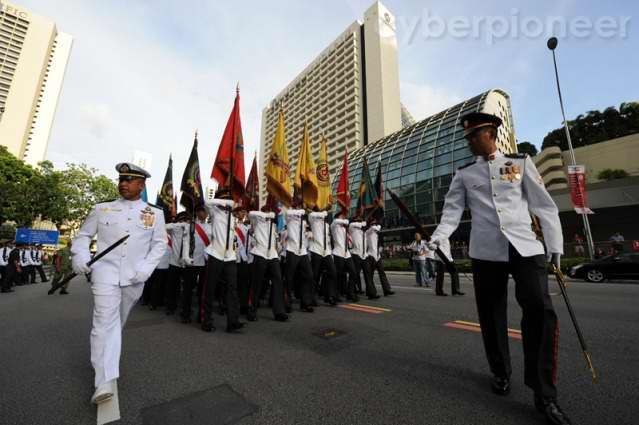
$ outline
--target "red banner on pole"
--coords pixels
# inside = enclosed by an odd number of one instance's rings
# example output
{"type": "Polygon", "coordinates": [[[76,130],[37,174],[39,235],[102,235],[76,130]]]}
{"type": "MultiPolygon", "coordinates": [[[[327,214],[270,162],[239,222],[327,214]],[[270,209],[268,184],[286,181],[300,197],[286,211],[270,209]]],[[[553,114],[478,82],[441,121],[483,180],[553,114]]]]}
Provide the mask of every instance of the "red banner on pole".
{"type": "Polygon", "coordinates": [[[581,165],[575,165],[573,166],[568,166],[568,174],[571,193],[571,199],[575,211],[579,214],[593,214],[594,212],[587,207],[587,198],[585,185],[586,183],[585,166],[581,165]]]}

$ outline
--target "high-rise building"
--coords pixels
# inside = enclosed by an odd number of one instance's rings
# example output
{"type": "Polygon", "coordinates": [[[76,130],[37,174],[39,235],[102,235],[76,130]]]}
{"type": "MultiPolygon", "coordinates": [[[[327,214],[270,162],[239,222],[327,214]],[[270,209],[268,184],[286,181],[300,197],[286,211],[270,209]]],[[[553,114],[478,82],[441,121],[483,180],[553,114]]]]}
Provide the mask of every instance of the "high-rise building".
{"type": "MultiPolygon", "coordinates": [[[[438,223],[443,208],[444,200],[455,170],[473,159],[472,154],[464,137],[460,118],[470,112],[487,112],[499,116],[504,124],[498,129],[497,144],[500,151],[504,153],[517,152],[517,148],[509,95],[501,89],[494,89],[481,94],[424,119],[356,150],[349,155],[349,184],[351,191],[351,208],[353,212],[357,202],[357,194],[362,170],[363,158],[367,159],[372,180],[376,176],[378,167],[382,167],[382,175],[385,187],[394,190],[409,208],[421,217],[425,225],[434,226],[438,223]]],[[[386,202],[384,233],[410,240],[414,231],[387,194],[384,194],[386,202]]],[[[461,232],[467,231],[469,218],[467,211],[462,218],[461,232]]],[[[340,166],[336,175],[342,172],[340,166]]]]}
{"type": "Polygon", "coordinates": [[[21,7],[8,3],[3,0],[0,4],[0,144],[7,146],[9,151],[19,158],[33,165],[45,159],[49,137],[72,45],[72,37],[57,30],[55,23],[45,18],[35,15],[21,7]]]}
{"type": "MultiPolygon", "coordinates": [[[[339,165],[345,149],[352,151],[402,128],[402,108],[400,103],[395,18],[383,4],[376,2],[365,12],[363,21],[355,21],[326,48],[263,109],[259,161],[262,170],[266,165],[277,124],[279,107],[283,108],[285,115],[286,139],[288,147],[291,172],[295,170],[304,125],[307,121],[313,152],[317,155],[321,135],[326,136],[329,168],[334,171],[339,165]]],[[[261,185],[264,199],[264,180],[261,185]]]]}

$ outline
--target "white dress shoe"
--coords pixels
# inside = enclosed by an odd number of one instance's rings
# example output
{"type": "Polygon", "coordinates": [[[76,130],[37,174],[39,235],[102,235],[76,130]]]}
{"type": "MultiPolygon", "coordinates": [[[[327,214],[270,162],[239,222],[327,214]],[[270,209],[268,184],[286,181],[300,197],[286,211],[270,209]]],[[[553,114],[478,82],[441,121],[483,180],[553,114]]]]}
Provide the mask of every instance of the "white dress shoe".
{"type": "Polygon", "coordinates": [[[114,380],[110,380],[98,386],[95,391],[91,399],[91,403],[96,404],[100,404],[110,400],[114,394],[113,386],[114,380]]]}

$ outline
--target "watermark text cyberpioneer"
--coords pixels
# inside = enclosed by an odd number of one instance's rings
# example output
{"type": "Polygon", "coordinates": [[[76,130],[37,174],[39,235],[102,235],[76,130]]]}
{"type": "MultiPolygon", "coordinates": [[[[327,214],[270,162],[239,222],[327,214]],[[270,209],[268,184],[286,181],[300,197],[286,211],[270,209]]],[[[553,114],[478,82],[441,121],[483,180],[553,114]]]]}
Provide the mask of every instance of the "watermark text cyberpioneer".
{"type": "Polygon", "coordinates": [[[469,38],[485,40],[486,44],[493,45],[497,40],[527,38],[534,39],[555,36],[561,38],[577,38],[626,39],[630,30],[631,16],[601,16],[597,17],[581,16],[570,17],[562,16],[549,16],[545,17],[522,15],[518,9],[511,9],[508,16],[462,16],[442,17],[427,9],[423,9],[421,15],[413,16],[396,16],[397,32],[400,36],[399,43],[410,44],[419,40],[425,41],[450,37],[460,39],[469,38]]]}

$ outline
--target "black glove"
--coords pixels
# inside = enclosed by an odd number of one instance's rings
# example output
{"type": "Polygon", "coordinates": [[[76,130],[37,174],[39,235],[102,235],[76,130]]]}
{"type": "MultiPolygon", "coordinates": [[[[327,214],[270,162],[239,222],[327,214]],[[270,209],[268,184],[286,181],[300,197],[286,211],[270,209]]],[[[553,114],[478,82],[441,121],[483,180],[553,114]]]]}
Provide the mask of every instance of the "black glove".
{"type": "Polygon", "coordinates": [[[560,270],[561,262],[560,260],[561,254],[557,253],[552,253],[549,260],[551,267],[554,265],[557,269],[558,270],[560,270]]]}

